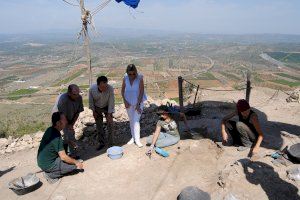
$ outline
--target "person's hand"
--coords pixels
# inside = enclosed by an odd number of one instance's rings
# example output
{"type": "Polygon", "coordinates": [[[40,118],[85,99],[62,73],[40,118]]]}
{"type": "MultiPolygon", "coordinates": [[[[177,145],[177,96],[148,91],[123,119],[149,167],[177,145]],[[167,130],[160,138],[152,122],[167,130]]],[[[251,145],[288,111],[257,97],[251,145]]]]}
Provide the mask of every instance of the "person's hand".
{"type": "Polygon", "coordinates": [[[141,110],[140,105],[138,105],[136,106],[136,110],[140,115],[142,112],[142,108],[141,110]]]}
{"type": "Polygon", "coordinates": [[[97,112],[93,111],[93,116],[95,120],[99,117],[98,116],[97,112]]]}
{"type": "Polygon", "coordinates": [[[151,157],[154,147],[152,144],[147,151],[146,154],[147,156],[151,157]]]}
{"type": "Polygon", "coordinates": [[[83,169],[83,163],[82,163],[78,161],[76,161],[76,164],[75,164],[78,170],[79,169],[83,169]]]}
{"type": "Polygon", "coordinates": [[[224,131],[222,131],[222,138],[223,142],[222,140],[223,144],[226,144],[228,141],[228,134],[224,131]]]}
{"type": "Polygon", "coordinates": [[[75,150],[78,149],[78,146],[75,142],[71,141],[70,141],[69,145],[73,147],[75,150]]]}
{"type": "Polygon", "coordinates": [[[254,147],[254,148],[250,150],[250,159],[253,161],[255,161],[259,159],[260,157],[258,153],[259,149],[259,148],[254,147]]]}
{"type": "Polygon", "coordinates": [[[125,107],[125,108],[129,108],[130,106],[130,105],[126,100],[124,101],[125,107]]]}
{"type": "Polygon", "coordinates": [[[113,118],[112,113],[108,113],[106,118],[108,123],[111,123],[109,124],[113,123],[113,118]]]}

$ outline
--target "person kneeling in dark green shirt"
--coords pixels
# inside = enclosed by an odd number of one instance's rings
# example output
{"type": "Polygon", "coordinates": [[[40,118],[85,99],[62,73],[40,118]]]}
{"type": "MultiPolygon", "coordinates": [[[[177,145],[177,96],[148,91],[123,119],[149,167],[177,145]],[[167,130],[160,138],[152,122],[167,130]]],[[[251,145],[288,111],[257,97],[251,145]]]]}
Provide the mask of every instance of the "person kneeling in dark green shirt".
{"type": "Polygon", "coordinates": [[[56,112],[52,114],[52,126],[47,129],[43,136],[38,150],[37,161],[38,165],[45,173],[45,177],[49,183],[53,183],[57,181],[61,177],[72,172],[83,171],[83,163],[72,158],[67,155],[64,149],[63,142],[60,132],[63,128],[64,129],[67,123],[67,120],[64,114],[60,112],[56,112]]]}

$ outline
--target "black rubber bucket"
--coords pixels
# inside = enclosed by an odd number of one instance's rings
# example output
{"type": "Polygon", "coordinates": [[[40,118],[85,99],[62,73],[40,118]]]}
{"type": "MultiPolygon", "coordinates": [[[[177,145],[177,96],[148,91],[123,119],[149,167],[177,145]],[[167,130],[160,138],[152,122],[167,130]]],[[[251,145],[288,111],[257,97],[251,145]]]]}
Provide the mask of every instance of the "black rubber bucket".
{"type": "Polygon", "coordinates": [[[42,182],[40,182],[40,179],[34,174],[31,173],[19,178],[17,178],[13,180],[8,183],[8,187],[18,195],[23,195],[31,192],[41,187],[42,186],[42,182]]]}
{"type": "Polygon", "coordinates": [[[292,161],[298,163],[300,163],[300,143],[298,143],[293,145],[292,145],[287,149],[288,155],[291,160],[292,161]]]}

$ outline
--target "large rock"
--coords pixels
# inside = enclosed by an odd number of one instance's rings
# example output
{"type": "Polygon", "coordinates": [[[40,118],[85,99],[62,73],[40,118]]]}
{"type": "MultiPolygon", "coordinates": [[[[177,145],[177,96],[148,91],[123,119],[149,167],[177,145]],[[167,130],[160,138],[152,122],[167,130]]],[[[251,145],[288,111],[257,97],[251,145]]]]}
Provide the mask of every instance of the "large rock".
{"type": "Polygon", "coordinates": [[[40,142],[44,134],[44,132],[40,131],[38,131],[38,132],[34,134],[33,138],[34,142],[40,142]]]}
{"type": "Polygon", "coordinates": [[[189,186],[189,187],[184,188],[181,192],[177,198],[177,200],[209,200],[211,199],[209,194],[201,190],[197,187],[193,186],[189,186]]]}
{"type": "Polygon", "coordinates": [[[293,91],[286,100],[288,102],[296,102],[300,103],[300,89],[296,89],[298,90],[293,91]]]}

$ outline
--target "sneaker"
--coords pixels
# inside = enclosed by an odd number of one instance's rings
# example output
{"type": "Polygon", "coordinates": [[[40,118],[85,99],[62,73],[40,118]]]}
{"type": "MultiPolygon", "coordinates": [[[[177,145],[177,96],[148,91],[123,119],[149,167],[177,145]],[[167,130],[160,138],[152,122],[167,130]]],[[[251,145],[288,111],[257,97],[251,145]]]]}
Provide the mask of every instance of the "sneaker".
{"type": "Polygon", "coordinates": [[[44,172],[43,175],[45,179],[46,179],[49,184],[53,184],[57,182],[59,179],[60,178],[54,178],[54,179],[50,177],[49,176],[48,174],[44,172]]]}
{"type": "Polygon", "coordinates": [[[237,151],[244,151],[250,149],[250,147],[243,146],[239,146],[237,149],[237,151]]]}
{"type": "Polygon", "coordinates": [[[126,144],[130,145],[134,143],[134,139],[132,137],[131,140],[126,144]]]}
{"type": "Polygon", "coordinates": [[[143,147],[143,144],[140,142],[136,142],[136,144],[139,148],[143,147]]]}

